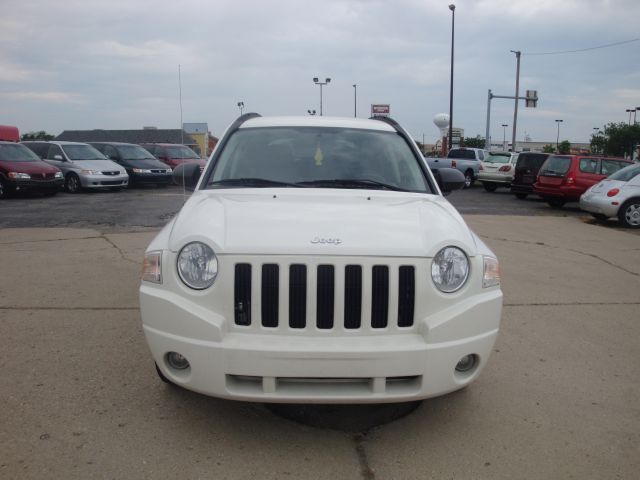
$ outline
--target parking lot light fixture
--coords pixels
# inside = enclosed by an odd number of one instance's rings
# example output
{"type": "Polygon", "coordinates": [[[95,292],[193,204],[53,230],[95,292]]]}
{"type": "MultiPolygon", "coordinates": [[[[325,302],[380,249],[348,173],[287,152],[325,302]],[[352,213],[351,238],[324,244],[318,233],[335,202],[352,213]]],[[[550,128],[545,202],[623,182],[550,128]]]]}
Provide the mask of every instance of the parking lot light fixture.
{"type": "Polygon", "coordinates": [[[240,111],[240,115],[242,115],[244,107],[244,103],[245,102],[241,101],[237,103],[237,105],[240,111]]]}
{"type": "Polygon", "coordinates": [[[501,125],[503,128],[503,151],[507,151],[506,142],[506,127],[510,126],[507,124],[503,124],[501,125]]]}
{"type": "Polygon", "coordinates": [[[330,83],[331,79],[327,77],[324,82],[319,81],[319,77],[315,77],[314,76],[313,81],[315,84],[320,86],[320,116],[324,115],[323,114],[323,102],[322,91],[322,87],[330,83]]]}
{"type": "Polygon", "coordinates": [[[556,148],[556,152],[558,152],[559,146],[559,131],[560,123],[564,122],[563,121],[562,119],[556,119],[555,121],[557,124],[557,135],[556,148]]]}
{"type": "Polygon", "coordinates": [[[635,110],[637,109],[626,109],[626,112],[629,113],[629,119],[628,124],[631,125],[631,113],[634,113],[635,116],[635,110]]]}

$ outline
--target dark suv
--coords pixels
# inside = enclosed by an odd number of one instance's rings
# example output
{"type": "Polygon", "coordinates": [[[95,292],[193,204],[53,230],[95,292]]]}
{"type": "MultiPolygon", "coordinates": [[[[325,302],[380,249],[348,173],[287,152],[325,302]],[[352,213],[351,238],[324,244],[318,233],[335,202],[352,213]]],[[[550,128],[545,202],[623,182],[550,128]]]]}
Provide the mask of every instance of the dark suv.
{"type": "Polygon", "coordinates": [[[90,144],[111,160],[124,167],[129,176],[129,181],[130,185],[153,184],[160,186],[168,186],[172,181],[172,169],[167,165],[156,158],[148,151],[139,145],[127,143],[113,142],[90,142],[90,144]]]}
{"type": "Polygon", "coordinates": [[[533,187],[539,170],[550,154],[546,153],[526,152],[520,153],[515,167],[513,180],[511,184],[511,192],[515,194],[518,199],[525,199],[529,194],[533,193],[533,187]]]}
{"type": "Polygon", "coordinates": [[[576,155],[553,155],[548,158],[540,169],[533,191],[547,201],[551,207],[560,208],[568,201],[579,201],[581,195],[589,188],[620,169],[631,164],[632,160],[621,158],[606,158],[576,155]]]}

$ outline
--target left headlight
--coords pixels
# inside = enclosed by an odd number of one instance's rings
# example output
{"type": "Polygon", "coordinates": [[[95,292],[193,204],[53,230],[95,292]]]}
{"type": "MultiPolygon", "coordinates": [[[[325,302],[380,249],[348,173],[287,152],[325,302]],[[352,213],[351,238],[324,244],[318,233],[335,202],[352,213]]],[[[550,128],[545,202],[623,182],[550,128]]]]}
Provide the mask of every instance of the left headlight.
{"type": "Polygon", "coordinates": [[[217,276],[218,270],[218,265],[217,258],[213,250],[206,244],[199,242],[191,242],[183,247],[180,251],[177,260],[177,268],[180,278],[188,287],[198,290],[202,290],[210,287],[214,282],[217,276]]]}
{"type": "Polygon", "coordinates": [[[460,289],[466,281],[469,275],[469,261],[465,253],[459,248],[452,246],[443,247],[434,257],[431,266],[431,276],[435,285],[441,292],[448,293],[452,293],[460,289]]]}
{"type": "Polygon", "coordinates": [[[28,180],[32,178],[30,175],[26,173],[16,172],[8,172],[8,177],[14,179],[28,180]]]}

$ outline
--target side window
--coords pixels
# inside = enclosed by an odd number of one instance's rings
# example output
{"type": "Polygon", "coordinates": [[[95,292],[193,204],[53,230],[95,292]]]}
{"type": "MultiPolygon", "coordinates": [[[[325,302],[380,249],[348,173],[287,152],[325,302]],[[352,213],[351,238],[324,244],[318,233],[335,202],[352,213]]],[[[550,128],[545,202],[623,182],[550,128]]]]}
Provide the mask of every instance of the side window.
{"type": "Polygon", "coordinates": [[[51,145],[48,150],[47,153],[46,158],[49,159],[53,160],[55,155],[58,155],[64,158],[61,148],[57,145],[51,145]]]}
{"type": "Polygon", "coordinates": [[[105,145],[104,148],[103,152],[105,156],[110,159],[118,159],[119,157],[117,151],[113,146],[109,145],[105,145]]]}
{"type": "Polygon", "coordinates": [[[481,149],[479,152],[478,150],[478,156],[479,160],[483,161],[484,159],[484,153],[481,149]]]}
{"type": "Polygon", "coordinates": [[[628,165],[627,163],[617,161],[613,160],[602,159],[601,173],[608,176],[624,167],[628,165]]]}
{"type": "Polygon", "coordinates": [[[581,172],[588,173],[594,173],[592,174],[598,173],[598,159],[594,158],[581,158],[579,161],[579,168],[581,172]]]}

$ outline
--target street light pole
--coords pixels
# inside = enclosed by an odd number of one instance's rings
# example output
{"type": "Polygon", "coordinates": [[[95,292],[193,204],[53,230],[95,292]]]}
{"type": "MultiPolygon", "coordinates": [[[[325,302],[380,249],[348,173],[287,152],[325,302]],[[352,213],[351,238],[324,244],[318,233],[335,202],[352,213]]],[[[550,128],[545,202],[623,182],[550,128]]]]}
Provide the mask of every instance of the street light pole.
{"type": "Polygon", "coordinates": [[[630,113],[629,114],[629,120],[628,125],[631,125],[631,113],[633,112],[635,115],[635,109],[626,109],[626,112],[630,113]]]}
{"type": "Polygon", "coordinates": [[[560,123],[564,122],[563,121],[562,119],[556,119],[555,121],[557,124],[557,135],[556,148],[556,152],[558,152],[559,148],[559,131],[560,123]]]}
{"type": "Polygon", "coordinates": [[[515,152],[516,150],[516,135],[517,115],[518,111],[519,91],[519,84],[520,64],[520,60],[521,52],[511,50],[511,52],[516,54],[517,65],[516,78],[516,88],[515,95],[514,114],[513,126],[512,141],[512,151],[515,152]]]}
{"type": "Polygon", "coordinates": [[[357,84],[353,84],[354,92],[354,118],[357,117],[357,84]]]}
{"type": "Polygon", "coordinates": [[[237,103],[237,105],[240,111],[240,115],[242,115],[244,106],[244,102],[242,101],[241,101],[237,103]]]}
{"type": "Polygon", "coordinates": [[[506,127],[510,126],[507,124],[503,124],[501,125],[503,128],[503,151],[507,151],[506,140],[506,127]]]}
{"type": "Polygon", "coordinates": [[[319,77],[314,77],[313,80],[315,84],[320,86],[320,116],[324,115],[323,114],[322,92],[322,87],[327,84],[331,82],[331,78],[326,78],[324,82],[320,82],[318,78],[319,77]]]}
{"type": "Polygon", "coordinates": [[[456,8],[454,4],[450,4],[449,7],[452,13],[451,43],[451,53],[450,86],[450,94],[449,117],[449,123],[448,146],[449,151],[452,147],[453,129],[453,89],[454,67],[454,38],[455,16],[455,8],[456,8]]]}

